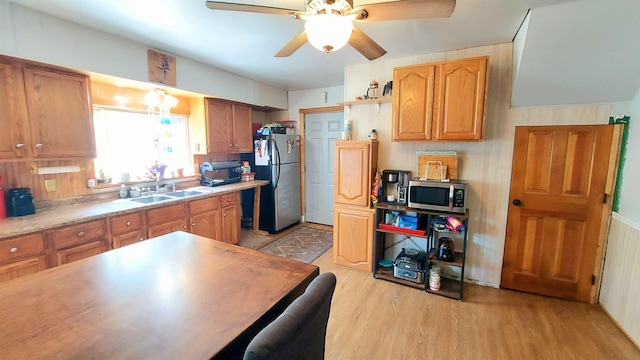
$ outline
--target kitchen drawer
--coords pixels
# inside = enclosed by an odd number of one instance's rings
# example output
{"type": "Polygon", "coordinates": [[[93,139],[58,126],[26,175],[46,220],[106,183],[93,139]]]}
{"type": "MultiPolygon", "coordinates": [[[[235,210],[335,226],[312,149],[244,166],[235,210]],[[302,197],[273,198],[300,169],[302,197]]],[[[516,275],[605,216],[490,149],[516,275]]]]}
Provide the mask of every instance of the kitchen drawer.
{"type": "Polygon", "coordinates": [[[180,219],[186,219],[185,205],[181,203],[181,204],[165,206],[147,211],[147,226],[152,228],[152,226],[169,222],[180,219]]]}
{"type": "Polygon", "coordinates": [[[43,253],[45,248],[43,235],[40,233],[8,239],[0,241],[0,262],[11,261],[11,260],[21,258],[25,256],[36,255],[43,253]]]}
{"type": "Polygon", "coordinates": [[[110,221],[112,235],[118,235],[134,231],[139,229],[143,227],[143,217],[142,213],[136,213],[132,214],[128,214],[115,217],[111,218],[110,221]]]}
{"type": "Polygon", "coordinates": [[[239,193],[235,192],[233,193],[222,195],[220,196],[221,200],[220,199],[221,205],[221,206],[225,206],[237,204],[238,202],[238,194],[239,193]]]}
{"type": "Polygon", "coordinates": [[[62,248],[86,242],[92,239],[104,236],[106,233],[106,220],[97,220],[99,221],[94,221],[66,227],[53,231],[53,239],[56,248],[62,248]]]}
{"type": "Polygon", "coordinates": [[[220,207],[220,197],[216,196],[217,197],[212,197],[204,199],[191,201],[189,204],[189,214],[192,215],[201,214],[210,211],[214,210],[220,207]]]}

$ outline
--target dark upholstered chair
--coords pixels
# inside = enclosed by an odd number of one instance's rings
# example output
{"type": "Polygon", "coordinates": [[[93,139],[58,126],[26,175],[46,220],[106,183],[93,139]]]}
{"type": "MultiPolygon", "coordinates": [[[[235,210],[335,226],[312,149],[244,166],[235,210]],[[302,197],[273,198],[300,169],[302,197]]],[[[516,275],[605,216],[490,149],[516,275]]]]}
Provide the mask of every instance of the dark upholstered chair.
{"type": "Polygon", "coordinates": [[[285,359],[289,360],[304,359],[324,359],[326,332],[332,298],[336,283],[336,276],[332,273],[328,272],[319,275],[309,285],[303,294],[292,302],[280,316],[258,333],[248,346],[244,354],[244,360],[285,359]]]}

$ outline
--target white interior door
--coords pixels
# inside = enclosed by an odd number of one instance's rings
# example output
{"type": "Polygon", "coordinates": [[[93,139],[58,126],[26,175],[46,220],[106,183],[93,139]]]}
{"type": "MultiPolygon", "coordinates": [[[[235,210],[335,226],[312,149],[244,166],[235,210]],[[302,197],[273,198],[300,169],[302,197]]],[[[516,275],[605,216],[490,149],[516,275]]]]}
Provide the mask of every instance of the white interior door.
{"type": "Polygon", "coordinates": [[[344,116],[342,111],[337,112],[305,114],[305,208],[305,221],[333,226],[333,194],[334,150],[335,140],[340,138],[343,127],[344,116]]]}

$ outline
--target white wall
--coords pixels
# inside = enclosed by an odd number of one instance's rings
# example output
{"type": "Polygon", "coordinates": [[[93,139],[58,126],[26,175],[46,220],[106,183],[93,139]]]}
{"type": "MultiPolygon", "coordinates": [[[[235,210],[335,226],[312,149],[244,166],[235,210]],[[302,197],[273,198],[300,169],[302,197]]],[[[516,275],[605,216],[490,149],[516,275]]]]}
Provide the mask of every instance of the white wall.
{"type": "MultiPolygon", "coordinates": [[[[640,88],[628,106],[630,118],[629,133],[626,154],[622,176],[619,209],[617,213],[613,213],[606,251],[600,298],[600,302],[602,306],[639,347],[640,345],[640,286],[640,223],[640,192],[636,189],[640,181],[640,163],[638,156],[640,152],[640,88]]],[[[622,110],[613,114],[625,114],[622,110]]]]}
{"type": "MultiPolygon", "coordinates": [[[[7,55],[85,71],[98,73],[148,83],[147,46],[40,13],[3,0],[0,0],[0,53],[7,55]]],[[[209,96],[218,97],[260,106],[267,106],[283,109],[287,108],[287,91],[214,68],[180,56],[176,56],[177,68],[177,88],[209,96]]]]}
{"type": "Polygon", "coordinates": [[[336,106],[338,102],[342,102],[344,98],[344,86],[336,86],[332,87],[328,87],[306,90],[294,91],[290,91],[288,95],[289,113],[289,117],[290,119],[299,121],[300,118],[299,113],[299,109],[310,108],[316,108],[336,106]],[[323,102],[323,93],[327,92],[327,101],[323,102]]]}
{"type": "Polygon", "coordinates": [[[640,153],[640,88],[629,106],[629,112],[630,118],[628,144],[627,143],[626,157],[622,174],[622,186],[620,194],[619,213],[624,216],[634,220],[640,223],[640,192],[637,188],[637,184],[640,184],[640,161],[638,157],[640,153]]]}

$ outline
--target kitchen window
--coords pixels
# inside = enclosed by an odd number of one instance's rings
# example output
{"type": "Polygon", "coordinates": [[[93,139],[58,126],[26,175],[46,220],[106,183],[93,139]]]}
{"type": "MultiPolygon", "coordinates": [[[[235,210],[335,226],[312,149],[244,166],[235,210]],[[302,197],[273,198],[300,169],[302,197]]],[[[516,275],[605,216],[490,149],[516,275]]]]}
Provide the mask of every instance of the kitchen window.
{"type": "Polygon", "coordinates": [[[187,117],[180,115],[172,115],[165,117],[128,111],[121,111],[95,107],[93,113],[97,155],[94,164],[97,179],[99,184],[144,181],[155,179],[156,173],[160,173],[162,178],[170,178],[182,176],[184,169],[192,169],[189,151],[187,117]]]}

